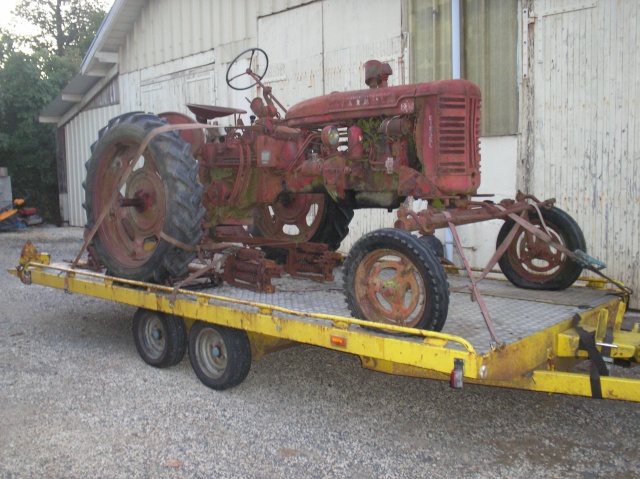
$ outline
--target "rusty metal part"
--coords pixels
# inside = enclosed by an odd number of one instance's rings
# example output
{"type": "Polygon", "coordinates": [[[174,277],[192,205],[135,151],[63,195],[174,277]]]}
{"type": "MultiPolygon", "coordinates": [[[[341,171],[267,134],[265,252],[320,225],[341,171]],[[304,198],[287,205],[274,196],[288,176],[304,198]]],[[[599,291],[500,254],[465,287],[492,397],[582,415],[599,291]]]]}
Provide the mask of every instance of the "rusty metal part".
{"type": "Polygon", "coordinates": [[[276,290],[272,283],[272,279],[281,277],[283,273],[283,268],[271,260],[265,259],[265,253],[259,250],[243,248],[228,257],[225,263],[222,279],[231,285],[238,287],[261,292],[272,293],[276,290]]]}
{"type": "MultiPolygon", "coordinates": [[[[189,143],[192,156],[197,157],[200,153],[205,141],[205,133],[203,128],[198,129],[180,130],[180,134],[185,141],[189,143]]],[[[183,113],[170,111],[171,112],[165,112],[158,114],[158,117],[167,121],[167,123],[175,125],[196,123],[196,120],[183,113]]]]}
{"type": "MultiPolygon", "coordinates": [[[[441,211],[431,207],[419,212],[415,212],[405,207],[399,208],[397,212],[398,220],[393,224],[397,228],[409,231],[421,231],[425,234],[432,235],[436,229],[445,228],[451,223],[457,226],[498,219],[503,219],[520,214],[524,211],[535,211],[535,206],[525,201],[513,202],[513,200],[503,200],[499,205],[485,202],[468,202],[467,206],[454,208],[441,211]]],[[[536,203],[537,206],[545,208],[553,206],[555,198],[536,203]]]]}
{"type": "Polygon", "coordinates": [[[400,252],[390,249],[376,249],[367,254],[356,269],[354,285],[356,298],[364,313],[366,318],[372,321],[400,326],[415,327],[422,317],[427,303],[426,299],[427,291],[422,278],[411,261],[400,252]]]}
{"type": "Polygon", "coordinates": [[[288,252],[286,267],[286,272],[291,276],[309,279],[317,281],[334,281],[333,271],[337,264],[342,259],[342,255],[328,250],[327,244],[313,243],[303,243],[288,248],[288,252]]]}
{"type": "Polygon", "coordinates": [[[413,123],[410,118],[397,116],[395,117],[384,119],[379,128],[379,131],[385,135],[393,137],[402,136],[407,136],[412,134],[413,130],[413,123]]]}
{"type": "Polygon", "coordinates": [[[186,104],[190,111],[196,115],[196,118],[199,123],[206,124],[208,120],[224,117],[232,115],[245,114],[246,111],[240,109],[225,107],[195,104],[186,104]]]}
{"type": "MultiPolygon", "coordinates": [[[[471,297],[472,301],[477,301],[479,307],[492,340],[492,347],[500,344],[489,312],[485,303],[482,295],[478,288],[477,283],[470,266],[467,260],[459,238],[455,224],[450,222],[448,225],[454,239],[456,246],[461,257],[469,278],[469,289],[471,293],[471,297]]],[[[447,211],[443,212],[446,219],[451,219],[452,215],[447,211]]]]}
{"type": "Polygon", "coordinates": [[[254,224],[260,235],[271,240],[276,240],[294,242],[305,242],[310,240],[316,233],[320,227],[324,218],[325,204],[326,200],[324,194],[281,194],[276,202],[270,205],[262,204],[255,207],[254,224]]]}

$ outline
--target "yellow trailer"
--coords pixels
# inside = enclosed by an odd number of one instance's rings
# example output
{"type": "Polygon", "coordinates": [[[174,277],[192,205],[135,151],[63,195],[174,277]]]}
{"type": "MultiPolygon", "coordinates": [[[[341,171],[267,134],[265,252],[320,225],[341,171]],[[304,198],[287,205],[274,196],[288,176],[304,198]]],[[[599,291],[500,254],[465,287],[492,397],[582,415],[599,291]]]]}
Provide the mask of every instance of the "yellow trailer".
{"type": "Polygon", "coordinates": [[[479,285],[484,301],[492,315],[492,329],[470,299],[468,278],[454,274],[448,276],[451,293],[449,314],[442,333],[385,325],[351,318],[339,284],[343,280],[338,269],[334,283],[320,283],[306,279],[287,277],[275,280],[276,292],[270,294],[254,292],[225,285],[203,289],[177,288],[116,278],[63,264],[51,264],[49,256],[25,247],[18,267],[9,271],[27,284],[36,284],[138,307],[133,320],[133,336],[139,353],[146,362],[156,367],[169,367],[181,361],[187,349],[195,373],[207,387],[225,389],[240,384],[246,377],[252,362],[271,352],[302,343],[323,347],[359,356],[364,368],[392,374],[447,380],[456,388],[466,383],[640,402],[640,378],[614,376],[611,372],[626,371],[617,365],[635,366],[640,360],[640,333],[638,324],[622,327],[628,296],[602,288],[575,287],[559,292],[521,290],[504,281],[484,279],[479,285]]]}

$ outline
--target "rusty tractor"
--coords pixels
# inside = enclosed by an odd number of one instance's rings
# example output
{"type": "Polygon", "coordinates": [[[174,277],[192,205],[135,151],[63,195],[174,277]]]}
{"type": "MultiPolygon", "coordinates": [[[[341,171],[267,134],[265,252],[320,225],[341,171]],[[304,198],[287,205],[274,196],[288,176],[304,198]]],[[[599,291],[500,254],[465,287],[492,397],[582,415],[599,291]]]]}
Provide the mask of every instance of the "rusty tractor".
{"type": "Polygon", "coordinates": [[[481,116],[481,95],[478,86],[466,80],[450,80],[389,87],[390,65],[371,60],[365,64],[366,90],[333,93],[303,101],[286,110],[263,80],[269,64],[266,52],[255,47],[239,54],[229,66],[225,80],[232,89],[241,90],[257,87],[260,96],[250,101],[251,121],[244,125],[241,109],[192,104],[187,105],[196,118],[173,112],[156,115],[142,112],[129,113],[113,118],[101,132],[87,164],[86,195],[87,230],[85,246],[94,265],[112,275],[133,280],[175,284],[186,277],[212,277],[243,287],[272,291],[271,279],[284,273],[321,280],[331,279],[339,248],[356,208],[382,208],[398,212],[395,226],[367,233],[355,243],[344,262],[344,292],[354,317],[388,324],[441,331],[447,317],[449,290],[434,230],[494,219],[505,219],[497,240],[497,251],[484,274],[498,262],[504,275],[519,288],[558,290],[569,287],[589,264],[583,235],[575,220],[548,201],[520,194],[513,200],[496,203],[476,195],[480,184],[479,140],[481,116]],[[410,198],[425,200],[426,209],[415,211],[404,202],[410,198]],[[217,120],[233,115],[232,126],[217,126],[217,120]],[[238,71],[239,62],[249,66],[238,71]]]}

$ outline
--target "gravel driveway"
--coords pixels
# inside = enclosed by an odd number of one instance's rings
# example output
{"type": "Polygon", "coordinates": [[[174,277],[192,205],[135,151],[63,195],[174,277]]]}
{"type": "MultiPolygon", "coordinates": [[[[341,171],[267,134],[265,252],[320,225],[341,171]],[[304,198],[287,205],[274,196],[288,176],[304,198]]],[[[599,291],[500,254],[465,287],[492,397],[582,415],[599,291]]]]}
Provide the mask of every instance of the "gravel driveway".
{"type": "MultiPolygon", "coordinates": [[[[468,385],[463,390],[451,390],[446,382],[390,376],[361,369],[358,358],[310,346],[302,346],[270,355],[254,363],[247,379],[239,387],[220,393],[202,386],[186,358],[176,367],[162,371],[146,365],[138,356],[130,333],[133,308],[38,286],[25,286],[5,271],[17,264],[22,243],[28,239],[58,260],[72,259],[81,242],[82,229],[34,227],[21,231],[0,234],[0,479],[29,478],[377,478],[503,477],[552,478],[640,477],[640,404],[599,400],[468,385]]],[[[629,373],[640,378],[638,367],[629,373]]]]}

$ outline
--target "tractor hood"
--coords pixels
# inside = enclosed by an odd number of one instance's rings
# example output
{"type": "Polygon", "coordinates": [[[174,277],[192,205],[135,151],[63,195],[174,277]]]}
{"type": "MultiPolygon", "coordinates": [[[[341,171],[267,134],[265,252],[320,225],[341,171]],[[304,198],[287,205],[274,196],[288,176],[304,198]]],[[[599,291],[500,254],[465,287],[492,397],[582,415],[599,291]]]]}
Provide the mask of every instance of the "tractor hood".
{"type": "Polygon", "coordinates": [[[480,96],[480,90],[478,86],[466,80],[444,80],[434,82],[397,86],[382,87],[348,92],[337,92],[303,101],[290,108],[285,117],[287,124],[292,127],[303,127],[324,126],[328,123],[387,115],[409,115],[415,113],[415,98],[446,94],[448,96],[480,96]]]}

